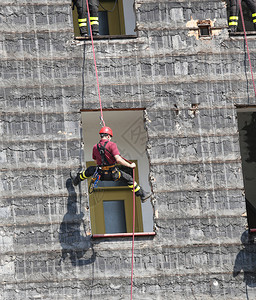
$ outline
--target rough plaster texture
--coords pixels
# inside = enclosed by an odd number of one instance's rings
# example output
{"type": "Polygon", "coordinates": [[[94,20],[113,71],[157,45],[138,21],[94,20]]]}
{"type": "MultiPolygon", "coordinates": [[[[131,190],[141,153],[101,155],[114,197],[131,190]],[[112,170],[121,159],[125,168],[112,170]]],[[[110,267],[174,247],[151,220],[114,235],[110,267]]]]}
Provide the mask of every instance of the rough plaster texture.
{"type": "MultiPolygon", "coordinates": [[[[225,2],[219,1],[169,1],[135,0],[138,38],[94,41],[103,108],[146,108],[145,122],[148,133],[148,152],[150,164],[156,237],[136,238],[133,299],[255,299],[255,246],[239,241],[246,227],[246,220],[240,216],[245,210],[235,104],[255,104],[243,37],[228,37],[225,2]],[[218,29],[213,38],[200,39],[190,24],[209,18],[218,29]],[[197,110],[193,109],[192,104],[199,104],[197,110]]],[[[73,40],[70,1],[24,0],[10,1],[2,0],[0,6],[0,62],[1,144],[0,261],[1,268],[0,299],[38,299],[57,300],[104,299],[130,299],[131,239],[92,240],[90,236],[90,220],[86,186],[74,189],[69,180],[69,171],[83,163],[83,151],[81,147],[80,108],[92,109],[99,108],[91,44],[87,42],[73,40]]],[[[255,69],[255,36],[249,38],[253,69],[255,69]]]]}

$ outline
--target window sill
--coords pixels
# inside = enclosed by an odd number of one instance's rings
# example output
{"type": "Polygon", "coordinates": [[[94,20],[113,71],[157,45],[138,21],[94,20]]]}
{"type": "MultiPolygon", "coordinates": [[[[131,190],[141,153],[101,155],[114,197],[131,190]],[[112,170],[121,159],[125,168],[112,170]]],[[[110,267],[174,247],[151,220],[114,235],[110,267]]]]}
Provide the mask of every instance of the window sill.
{"type": "MultiPolygon", "coordinates": [[[[92,238],[113,238],[128,237],[132,237],[133,235],[133,233],[116,233],[114,234],[94,234],[93,233],[92,238]]],[[[150,236],[154,236],[157,234],[154,232],[136,232],[135,231],[134,236],[138,237],[136,236],[144,236],[142,237],[150,236]]]]}
{"type": "MultiPolygon", "coordinates": [[[[243,31],[241,32],[232,32],[234,33],[230,32],[229,35],[230,36],[244,36],[244,32],[243,31]]],[[[256,35],[256,31],[246,31],[246,35],[249,36],[256,35]]]]}
{"type": "MultiPolygon", "coordinates": [[[[101,35],[97,36],[93,36],[93,40],[100,40],[117,39],[133,39],[137,38],[137,35],[101,35]]],[[[76,40],[91,40],[91,37],[90,36],[84,37],[78,36],[73,38],[76,40]]]]}

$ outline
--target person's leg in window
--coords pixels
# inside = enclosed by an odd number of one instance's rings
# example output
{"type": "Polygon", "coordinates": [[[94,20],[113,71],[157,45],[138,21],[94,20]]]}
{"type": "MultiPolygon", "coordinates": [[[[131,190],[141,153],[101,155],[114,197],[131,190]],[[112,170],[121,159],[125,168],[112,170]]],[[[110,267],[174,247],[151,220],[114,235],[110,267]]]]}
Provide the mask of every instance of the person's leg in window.
{"type": "Polygon", "coordinates": [[[235,32],[237,31],[238,21],[238,13],[239,11],[238,0],[230,0],[230,13],[228,25],[229,27],[229,32],[235,32]]]}
{"type": "Polygon", "coordinates": [[[95,166],[91,166],[86,169],[82,170],[79,172],[71,171],[70,176],[72,180],[73,185],[76,186],[82,181],[83,181],[88,178],[92,176],[95,172],[97,167],[95,166]]]}
{"type": "Polygon", "coordinates": [[[92,34],[95,36],[99,35],[99,21],[98,12],[99,4],[99,0],[89,0],[89,5],[90,17],[90,21],[92,29],[92,34]]]}
{"type": "Polygon", "coordinates": [[[86,4],[86,0],[73,0],[73,4],[76,6],[78,15],[78,22],[80,33],[81,36],[83,37],[88,36],[87,21],[87,15],[86,4]]]}
{"type": "MultiPolygon", "coordinates": [[[[112,172],[112,176],[114,181],[120,180],[121,181],[122,181],[129,186],[128,187],[133,191],[133,177],[127,173],[118,169],[119,168],[114,168],[116,169],[115,172],[112,172]]],[[[134,185],[135,195],[141,198],[141,201],[144,202],[151,196],[151,193],[149,193],[145,192],[143,188],[138,185],[136,181],[135,180],[134,185]]]]}

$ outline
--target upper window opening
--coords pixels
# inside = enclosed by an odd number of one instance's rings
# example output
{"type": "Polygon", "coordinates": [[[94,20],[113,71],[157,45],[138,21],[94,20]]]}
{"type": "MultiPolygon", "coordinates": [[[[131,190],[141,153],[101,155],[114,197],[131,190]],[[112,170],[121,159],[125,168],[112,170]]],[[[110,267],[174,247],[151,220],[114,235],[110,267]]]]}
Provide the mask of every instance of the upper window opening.
{"type": "MultiPolygon", "coordinates": [[[[228,25],[230,34],[239,35],[244,32],[243,28],[240,12],[239,4],[237,0],[230,0],[232,1],[227,1],[228,21],[228,25]]],[[[256,28],[256,2],[246,0],[242,2],[242,9],[245,26],[245,30],[250,33],[255,34],[256,28]]]]}
{"type": "MultiPolygon", "coordinates": [[[[93,5],[96,1],[88,0],[91,5],[90,14],[91,19],[92,31],[93,35],[97,38],[109,37],[126,36],[135,36],[135,21],[134,0],[100,0],[99,6],[93,5]]],[[[90,34],[89,25],[89,20],[88,20],[86,0],[73,0],[73,14],[74,34],[76,38],[89,38],[90,34]]]]}

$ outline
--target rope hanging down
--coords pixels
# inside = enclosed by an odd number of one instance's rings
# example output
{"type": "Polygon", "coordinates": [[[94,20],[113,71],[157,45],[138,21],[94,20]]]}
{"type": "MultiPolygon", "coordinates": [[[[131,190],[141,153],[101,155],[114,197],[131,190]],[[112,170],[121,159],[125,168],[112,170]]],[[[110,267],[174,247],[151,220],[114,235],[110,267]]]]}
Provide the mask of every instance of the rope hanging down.
{"type": "Polygon", "coordinates": [[[256,98],[256,89],[254,79],[252,67],[251,61],[249,48],[247,38],[245,27],[244,19],[243,14],[241,0],[239,0],[239,4],[240,12],[242,23],[244,34],[244,36],[246,44],[247,52],[250,68],[252,79],[254,91],[254,92],[256,98]]]}
{"type": "MultiPolygon", "coordinates": [[[[92,46],[94,61],[95,71],[97,83],[99,100],[101,114],[101,118],[102,126],[105,126],[105,123],[103,117],[103,113],[101,100],[100,93],[99,82],[97,68],[96,61],[96,57],[95,53],[93,40],[92,29],[91,25],[89,7],[88,0],[86,0],[87,9],[88,15],[90,32],[91,38],[92,46]]],[[[134,247],[135,227],[135,169],[133,169],[133,225],[132,244],[132,258],[131,277],[131,300],[132,300],[133,280],[133,276],[134,256],[134,247]]],[[[125,159],[127,162],[131,163],[131,162],[125,159]]]]}
{"type": "MultiPolygon", "coordinates": [[[[131,266],[131,290],[130,294],[131,296],[131,300],[132,300],[133,294],[133,278],[134,260],[134,250],[135,232],[135,198],[135,170],[133,167],[133,223],[132,240],[132,256],[131,261],[132,259],[131,266]]],[[[128,160],[123,157],[122,157],[124,160],[131,164],[132,162],[128,160]]]]}
{"type": "Polygon", "coordinates": [[[131,300],[132,300],[133,282],[133,273],[134,257],[134,244],[135,228],[135,169],[133,169],[133,226],[132,243],[132,259],[131,276],[131,300]]]}
{"type": "Polygon", "coordinates": [[[88,0],[86,0],[87,10],[88,14],[89,24],[91,38],[92,46],[94,61],[95,71],[97,83],[98,92],[100,108],[101,115],[100,119],[101,118],[102,127],[106,125],[105,124],[103,116],[103,112],[102,108],[100,92],[99,84],[98,71],[97,73],[96,57],[94,47],[94,45],[92,31],[90,16],[89,5],[88,0]]]}

